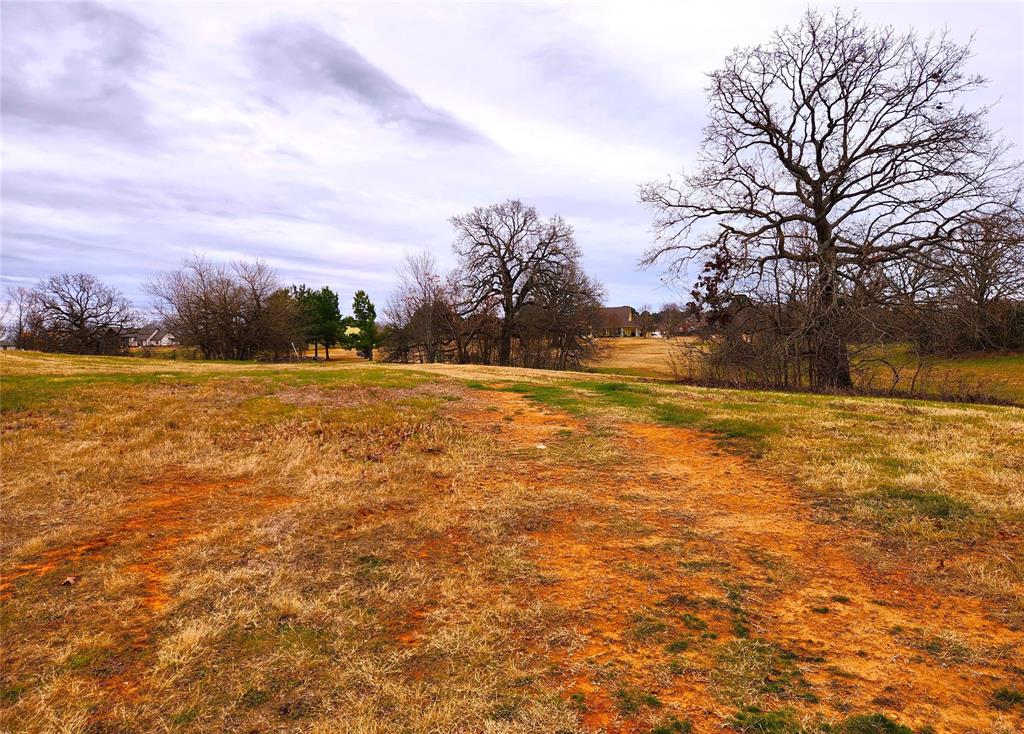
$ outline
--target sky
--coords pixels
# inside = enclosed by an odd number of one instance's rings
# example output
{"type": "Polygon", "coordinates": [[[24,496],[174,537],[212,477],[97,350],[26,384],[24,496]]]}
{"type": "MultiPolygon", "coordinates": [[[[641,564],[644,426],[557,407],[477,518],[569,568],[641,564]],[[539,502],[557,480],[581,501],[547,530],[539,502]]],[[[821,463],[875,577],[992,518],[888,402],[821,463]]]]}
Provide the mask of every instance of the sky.
{"type": "MultiPolygon", "coordinates": [[[[64,3],[4,2],[2,6],[2,142],[0,284],[28,285],[57,272],[91,272],[145,307],[144,282],[197,253],[217,261],[262,258],[276,268],[283,282],[335,287],[346,305],[361,287],[380,305],[394,286],[396,268],[407,253],[431,252],[444,269],[453,265],[451,217],[479,206],[519,197],[546,217],[558,213],[574,227],[587,270],[605,285],[609,305],[655,305],[678,298],[686,284],[664,282],[659,269],[638,270],[637,261],[652,242],[650,213],[638,202],[637,186],[692,167],[704,123],[706,78],[733,48],[767,41],[774,27],[796,23],[807,3],[526,4],[64,3]]],[[[851,3],[866,21],[926,33],[948,28],[959,42],[974,38],[972,69],[991,80],[969,103],[995,105],[989,120],[1021,153],[1024,129],[1024,3],[931,3],[851,3]]]]}

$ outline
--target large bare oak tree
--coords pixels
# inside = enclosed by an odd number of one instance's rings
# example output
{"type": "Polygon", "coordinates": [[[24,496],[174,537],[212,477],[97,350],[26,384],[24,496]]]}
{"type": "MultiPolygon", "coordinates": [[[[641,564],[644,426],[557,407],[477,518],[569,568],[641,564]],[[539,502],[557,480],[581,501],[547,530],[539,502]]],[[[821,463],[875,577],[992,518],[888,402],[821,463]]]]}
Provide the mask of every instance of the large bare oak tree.
{"type": "Polygon", "coordinates": [[[513,336],[518,317],[544,283],[553,280],[581,257],[571,227],[558,215],[543,220],[534,208],[514,199],[486,207],[476,207],[469,213],[451,218],[451,222],[457,232],[453,249],[458,257],[466,308],[470,311],[477,311],[488,302],[492,302],[500,308],[501,322],[498,348],[500,365],[511,365],[513,336]]]}
{"type": "Polygon", "coordinates": [[[697,169],[683,178],[642,185],[640,198],[653,210],[657,241],[642,260],[647,266],[660,261],[679,274],[691,259],[727,261],[734,276],[755,276],[776,261],[811,267],[813,274],[804,297],[810,314],[807,324],[812,380],[818,388],[844,388],[852,385],[843,316],[847,297],[865,275],[899,262],[940,266],[947,251],[957,248],[963,228],[1018,201],[1017,167],[1005,161],[1006,147],[985,124],[987,107],[965,108],[963,98],[984,85],[985,80],[966,71],[971,48],[956,43],[946,34],[924,37],[864,25],[855,15],[824,15],[809,9],[796,27],[779,30],[766,45],[736,50],[710,78],[709,113],[697,169]]]}
{"type": "Polygon", "coordinates": [[[39,283],[32,293],[28,328],[33,332],[34,346],[43,350],[86,354],[118,352],[121,348],[120,336],[138,323],[139,317],[132,305],[118,290],[106,285],[90,274],[80,273],[66,273],[53,276],[39,283]]]}

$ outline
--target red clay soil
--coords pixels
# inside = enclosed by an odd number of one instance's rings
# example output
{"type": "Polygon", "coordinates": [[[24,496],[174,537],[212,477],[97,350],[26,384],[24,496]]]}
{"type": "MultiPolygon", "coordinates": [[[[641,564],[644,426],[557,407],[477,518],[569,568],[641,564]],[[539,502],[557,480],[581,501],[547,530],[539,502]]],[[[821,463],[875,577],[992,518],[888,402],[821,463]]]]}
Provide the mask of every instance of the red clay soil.
{"type": "MultiPolygon", "coordinates": [[[[233,504],[225,500],[236,499],[248,481],[202,481],[179,474],[168,474],[140,488],[142,498],[135,504],[129,516],[103,533],[47,551],[31,562],[21,564],[3,575],[3,584],[0,588],[0,602],[11,597],[15,580],[31,574],[41,578],[53,575],[53,584],[72,584],[114,553],[133,559],[120,568],[140,578],[141,589],[135,609],[119,621],[123,660],[130,660],[129,649],[141,650],[149,646],[155,625],[172,599],[167,577],[175,571],[175,551],[204,530],[203,511],[212,502],[221,509],[233,504]]],[[[138,675],[143,667],[137,658],[132,662],[127,662],[101,684],[122,694],[130,697],[138,688],[138,675]]],[[[265,512],[291,503],[292,498],[279,496],[251,498],[244,505],[246,515],[265,512]]]]}
{"type": "MultiPolygon", "coordinates": [[[[837,722],[852,713],[881,712],[904,724],[949,733],[1024,731],[1024,717],[992,708],[992,692],[1001,686],[1019,684],[1024,636],[997,623],[981,601],[914,583],[902,574],[881,574],[857,558],[869,538],[859,529],[815,522],[809,504],[792,485],[770,476],[744,458],[724,452],[710,437],[690,430],[640,423],[619,423],[615,440],[626,456],[637,458],[632,466],[590,471],[521,462],[521,481],[581,483],[595,509],[565,513],[550,527],[532,534],[534,560],[549,582],[534,591],[565,611],[581,641],[553,663],[564,690],[582,704],[584,725],[594,732],[644,732],[668,713],[689,719],[697,732],[719,731],[741,699],[771,708],[791,707],[809,716],[837,722]],[[763,643],[787,652],[797,671],[791,696],[730,690],[721,652],[731,644],[742,668],[745,645],[763,643]],[[622,689],[634,689],[655,694],[661,703],[623,714],[622,689]],[[666,652],[666,641],[681,633],[694,642],[686,652],[666,652]]],[[[581,430],[580,421],[537,406],[517,394],[489,392],[486,397],[499,411],[474,411],[459,418],[486,430],[499,431],[511,448],[526,448],[556,440],[559,429],[581,430]]]]}
{"type": "Polygon", "coordinates": [[[147,498],[139,503],[137,510],[115,527],[87,539],[46,551],[36,560],[15,566],[13,570],[6,572],[0,585],[0,600],[8,598],[14,581],[32,573],[40,577],[53,573],[58,568],[69,573],[68,579],[76,579],[75,573],[84,560],[94,561],[105,551],[128,542],[136,543],[144,534],[156,541],[142,544],[137,561],[127,566],[127,570],[143,576],[146,592],[142,600],[149,609],[157,611],[166,605],[167,598],[162,581],[167,571],[165,562],[169,553],[180,543],[196,533],[192,516],[198,503],[213,492],[240,483],[210,482],[197,482],[179,478],[166,477],[149,484],[143,490],[147,498]]]}

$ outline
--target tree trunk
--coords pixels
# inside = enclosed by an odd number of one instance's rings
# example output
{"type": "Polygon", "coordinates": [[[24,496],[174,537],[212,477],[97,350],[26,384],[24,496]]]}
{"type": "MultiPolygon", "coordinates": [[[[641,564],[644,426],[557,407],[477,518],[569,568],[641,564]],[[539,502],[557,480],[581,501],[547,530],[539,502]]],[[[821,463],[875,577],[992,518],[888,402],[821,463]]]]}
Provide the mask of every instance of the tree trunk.
{"type": "Polygon", "coordinates": [[[811,328],[810,334],[812,346],[812,381],[814,387],[827,390],[852,389],[848,349],[843,332],[841,303],[838,292],[838,276],[834,253],[824,256],[818,272],[816,293],[812,295],[811,328]]]}
{"type": "Polygon", "coordinates": [[[827,333],[816,335],[815,352],[813,356],[815,386],[826,390],[847,389],[852,388],[848,349],[843,339],[837,335],[827,333]]]}
{"type": "Polygon", "coordinates": [[[325,343],[325,361],[329,361],[330,360],[329,351],[329,345],[325,343]]]}
{"type": "Polygon", "coordinates": [[[500,337],[499,352],[499,364],[502,366],[511,366],[512,332],[512,321],[510,317],[506,317],[503,323],[500,337]]]}

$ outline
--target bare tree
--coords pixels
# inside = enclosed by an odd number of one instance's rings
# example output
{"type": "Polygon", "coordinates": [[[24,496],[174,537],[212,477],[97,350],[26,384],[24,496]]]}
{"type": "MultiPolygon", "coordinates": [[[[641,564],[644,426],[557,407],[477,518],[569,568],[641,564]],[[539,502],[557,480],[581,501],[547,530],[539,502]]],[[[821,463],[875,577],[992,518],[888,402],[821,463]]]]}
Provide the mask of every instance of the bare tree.
{"type": "Polygon", "coordinates": [[[516,364],[530,367],[564,369],[579,365],[593,356],[596,347],[592,338],[603,294],[602,286],[584,273],[570,228],[557,217],[541,222],[533,209],[516,202],[507,202],[455,218],[458,236],[455,251],[461,255],[461,266],[442,278],[433,259],[427,254],[408,257],[399,270],[399,283],[386,308],[385,349],[389,359],[397,361],[442,361],[516,364]]]}
{"type": "Polygon", "coordinates": [[[233,356],[229,343],[230,335],[233,330],[232,316],[240,310],[237,291],[227,270],[223,265],[211,263],[197,256],[187,262],[179,269],[158,275],[144,286],[144,290],[155,299],[155,308],[166,328],[176,335],[182,345],[197,348],[205,358],[233,356]]]}
{"type": "Polygon", "coordinates": [[[460,259],[460,271],[463,278],[462,289],[467,300],[463,305],[475,311],[493,301],[500,310],[501,324],[498,340],[498,362],[502,365],[511,365],[513,336],[517,317],[544,281],[579,256],[572,228],[557,215],[543,221],[535,209],[516,199],[486,207],[478,207],[464,215],[453,217],[451,221],[456,231],[454,250],[460,259]]]}
{"type": "Polygon", "coordinates": [[[959,327],[949,331],[958,334],[960,343],[948,347],[975,350],[1009,348],[1015,346],[1015,325],[1006,322],[1024,307],[1024,225],[1021,218],[1010,213],[978,221],[965,228],[958,247],[951,253],[943,270],[947,300],[954,310],[959,327]]]}
{"type": "Polygon", "coordinates": [[[652,312],[650,304],[644,303],[640,308],[638,321],[642,337],[650,336],[652,332],[656,330],[656,315],[652,312]]]}
{"type": "Polygon", "coordinates": [[[24,327],[32,332],[32,345],[45,350],[86,354],[114,353],[121,350],[121,334],[133,328],[138,322],[138,316],[133,306],[119,291],[104,284],[94,276],[85,273],[71,274],[66,273],[53,276],[37,284],[30,302],[28,323],[24,327]]]}
{"type": "Polygon", "coordinates": [[[676,303],[673,302],[663,303],[657,315],[657,327],[665,337],[674,337],[681,336],[687,328],[688,318],[685,310],[676,303]]]}
{"type": "Polygon", "coordinates": [[[571,262],[543,282],[529,306],[521,311],[519,329],[522,364],[528,367],[564,370],[579,367],[596,354],[597,345],[593,335],[600,322],[599,314],[605,292],[602,286],[587,275],[576,262],[571,262]]]}
{"type": "Polygon", "coordinates": [[[19,286],[7,288],[7,298],[4,304],[4,314],[3,321],[4,331],[3,336],[14,344],[18,348],[24,349],[29,347],[29,326],[33,311],[32,309],[36,296],[34,289],[19,286]]]}
{"type": "Polygon", "coordinates": [[[384,316],[393,329],[388,346],[393,352],[392,358],[407,362],[414,351],[418,360],[430,363],[439,361],[445,344],[453,337],[449,303],[443,280],[438,272],[434,258],[427,252],[416,255],[407,255],[398,271],[399,284],[385,305],[384,316]]]}
{"type": "Polygon", "coordinates": [[[646,265],[664,261],[677,274],[691,259],[725,255],[730,270],[742,276],[762,276],[767,265],[778,260],[805,264],[813,270],[805,300],[813,384],[822,389],[850,387],[848,297],[865,274],[901,261],[935,265],[969,223],[1017,202],[1020,191],[1016,165],[1002,162],[1007,145],[995,138],[985,124],[986,107],[968,111],[959,98],[983,86],[985,80],[964,71],[971,52],[944,34],[923,39],[888,28],[870,28],[838,11],[829,17],[809,9],[797,27],[779,30],[767,45],[736,50],[710,78],[710,119],[706,125],[698,171],[679,180],[651,183],[641,187],[641,199],[654,211],[657,242],[641,261],[646,265]],[[801,246],[809,235],[812,247],[801,246]]]}
{"type": "Polygon", "coordinates": [[[211,263],[196,256],[177,270],[160,275],[145,285],[146,292],[156,299],[155,307],[167,329],[177,336],[181,344],[197,348],[205,358],[249,359],[264,355],[278,357],[290,351],[292,342],[302,342],[302,326],[297,302],[283,288],[274,271],[265,262],[235,262],[228,265],[211,263]]]}
{"type": "Polygon", "coordinates": [[[298,312],[292,313],[292,303],[286,296],[282,296],[283,286],[276,273],[264,260],[232,262],[231,267],[235,287],[239,290],[238,311],[233,315],[236,326],[236,352],[239,358],[251,358],[263,353],[278,355],[288,352],[289,342],[297,338],[299,331],[298,312]]]}

